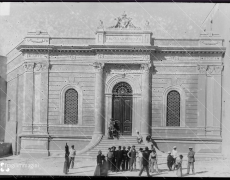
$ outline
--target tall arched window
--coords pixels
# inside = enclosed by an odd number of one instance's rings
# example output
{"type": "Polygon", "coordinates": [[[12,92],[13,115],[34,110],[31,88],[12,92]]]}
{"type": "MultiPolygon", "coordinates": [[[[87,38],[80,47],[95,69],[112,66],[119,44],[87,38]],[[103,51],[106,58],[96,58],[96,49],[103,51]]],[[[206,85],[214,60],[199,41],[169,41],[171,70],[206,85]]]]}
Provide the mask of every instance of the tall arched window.
{"type": "Polygon", "coordinates": [[[166,122],[166,126],[180,126],[180,95],[178,91],[174,90],[170,91],[167,95],[167,109],[166,122]]]}
{"type": "Polygon", "coordinates": [[[64,124],[78,124],[78,94],[76,90],[72,88],[68,89],[65,93],[65,98],[64,115],[64,124]]]}

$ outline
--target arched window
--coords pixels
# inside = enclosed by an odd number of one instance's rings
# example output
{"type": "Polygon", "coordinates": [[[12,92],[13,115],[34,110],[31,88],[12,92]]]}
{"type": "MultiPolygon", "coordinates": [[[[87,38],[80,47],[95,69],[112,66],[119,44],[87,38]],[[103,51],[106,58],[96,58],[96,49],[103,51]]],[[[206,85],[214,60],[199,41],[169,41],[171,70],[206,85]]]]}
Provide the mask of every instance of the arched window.
{"type": "Polygon", "coordinates": [[[78,94],[76,90],[72,88],[68,89],[65,93],[65,98],[64,103],[65,101],[64,110],[64,124],[78,124],[78,94]]]}
{"type": "Polygon", "coordinates": [[[181,101],[179,92],[175,90],[170,91],[167,95],[167,107],[166,122],[166,126],[180,126],[180,101],[181,101]]]}

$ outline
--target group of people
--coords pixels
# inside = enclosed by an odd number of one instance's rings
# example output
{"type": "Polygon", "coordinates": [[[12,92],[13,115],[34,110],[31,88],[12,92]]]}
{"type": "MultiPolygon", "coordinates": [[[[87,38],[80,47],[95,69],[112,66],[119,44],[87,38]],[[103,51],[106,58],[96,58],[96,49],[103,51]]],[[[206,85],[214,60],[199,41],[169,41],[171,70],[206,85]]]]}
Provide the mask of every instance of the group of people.
{"type": "MultiPolygon", "coordinates": [[[[149,172],[153,174],[155,170],[159,174],[157,153],[153,144],[152,143],[150,149],[147,145],[144,149],[142,148],[136,150],[134,144],[132,147],[128,146],[127,149],[124,145],[122,150],[120,145],[117,151],[115,146],[108,148],[107,156],[101,154],[103,153],[99,150],[97,158],[97,166],[95,171],[94,176],[107,176],[108,172],[131,171],[137,171],[136,164],[140,165],[139,166],[139,171],[140,169],[139,175],[140,177],[144,169],[147,173],[147,176],[150,176],[149,172]]],[[[178,177],[182,177],[182,165],[183,155],[178,155],[177,148],[178,147],[174,146],[172,152],[168,152],[167,163],[170,172],[171,171],[177,169],[176,174],[178,177]]],[[[195,153],[192,147],[189,147],[188,160],[187,174],[189,174],[191,168],[194,174],[194,165],[195,159],[194,157],[195,153]]]]}
{"type": "Polygon", "coordinates": [[[65,159],[63,173],[67,174],[69,171],[70,167],[73,168],[74,168],[74,163],[76,152],[75,148],[74,150],[74,145],[72,145],[70,150],[69,151],[69,147],[66,142],[65,151],[65,159]]]}
{"type": "MultiPolygon", "coordinates": [[[[168,153],[167,160],[167,165],[169,169],[169,171],[171,171],[177,169],[177,171],[176,173],[178,177],[182,177],[182,165],[183,155],[179,155],[178,157],[177,147],[175,146],[174,145],[172,152],[169,151],[168,153]]],[[[191,167],[193,175],[195,173],[194,171],[195,153],[196,152],[194,152],[192,147],[189,147],[189,151],[187,156],[188,158],[187,173],[188,175],[190,171],[190,167],[191,167]]]]}
{"type": "Polygon", "coordinates": [[[148,147],[146,147],[143,151],[143,147],[138,150],[138,152],[133,144],[132,149],[129,145],[127,148],[124,145],[122,150],[121,146],[119,146],[117,151],[115,146],[108,148],[108,151],[106,156],[102,155],[102,154],[101,150],[99,150],[97,158],[97,166],[94,175],[97,176],[107,176],[109,171],[111,172],[128,171],[136,171],[137,169],[136,164],[138,164],[140,169],[140,174],[141,176],[143,170],[146,168],[146,164],[148,165],[150,164],[149,168],[146,170],[149,176],[149,169],[153,174],[154,170],[154,166],[155,168],[157,173],[159,173],[157,163],[157,154],[155,149],[153,145],[150,151],[148,147]],[[148,156],[147,158],[146,153],[147,151],[148,156]]]}

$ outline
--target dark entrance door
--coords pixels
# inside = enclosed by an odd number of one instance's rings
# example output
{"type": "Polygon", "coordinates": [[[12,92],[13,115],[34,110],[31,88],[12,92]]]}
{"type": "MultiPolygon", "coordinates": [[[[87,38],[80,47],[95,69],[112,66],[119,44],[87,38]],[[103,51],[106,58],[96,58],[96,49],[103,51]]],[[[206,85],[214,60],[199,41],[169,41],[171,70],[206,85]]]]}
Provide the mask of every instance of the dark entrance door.
{"type": "Polygon", "coordinates": [[[113,119],[118,123],[120,131],[122,135],[131,135],[132,133],[132,91],[131,87],[128,83],[122,82],[120,82],[114,86],[113,93],[113,94],[112,115],[113,119]]]}

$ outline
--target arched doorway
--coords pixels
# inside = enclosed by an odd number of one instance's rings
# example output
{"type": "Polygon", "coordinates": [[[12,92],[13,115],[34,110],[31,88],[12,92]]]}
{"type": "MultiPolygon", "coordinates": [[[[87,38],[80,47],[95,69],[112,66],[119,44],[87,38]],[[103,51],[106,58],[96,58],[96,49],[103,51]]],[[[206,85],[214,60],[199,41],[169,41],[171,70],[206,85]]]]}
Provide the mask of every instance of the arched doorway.
{"type": "Polygon", "coordinates": [[[131,135],[132,133],[132,89],[130,85],[128,83],[124,82],[118,82],[113,88],[112,111],[112,117],[118,124],[122,135],[131,135]]]}

